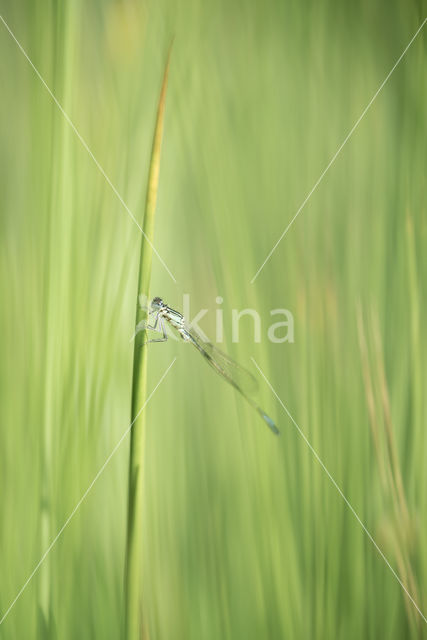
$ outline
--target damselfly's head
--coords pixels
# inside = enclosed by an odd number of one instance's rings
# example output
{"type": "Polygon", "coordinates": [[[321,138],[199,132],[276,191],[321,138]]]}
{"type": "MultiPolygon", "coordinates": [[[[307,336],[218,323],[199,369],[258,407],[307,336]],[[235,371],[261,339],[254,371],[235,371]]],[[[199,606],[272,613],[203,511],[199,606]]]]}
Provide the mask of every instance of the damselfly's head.
{"type": "Polygon", "coordinates": [[[162,299],[159,297],[154,297],[151,303],[151,311],[153,312],[158,311],[166,306],[162,299]]]}

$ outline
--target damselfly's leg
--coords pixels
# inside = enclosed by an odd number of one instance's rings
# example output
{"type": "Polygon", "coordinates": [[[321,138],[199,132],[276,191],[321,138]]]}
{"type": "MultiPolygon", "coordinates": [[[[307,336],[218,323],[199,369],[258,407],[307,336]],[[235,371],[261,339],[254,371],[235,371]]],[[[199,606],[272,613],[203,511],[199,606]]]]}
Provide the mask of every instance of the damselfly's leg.
{"type": "MultiPolygon", "coordinates": [[[[149,323],[146,324],[146,328],[152,330],[157,330],[157,326],[159,322],[159,318],[162,325],[162,322],[160,318],[160,314],[161,313],[157,312],[154,323],[154,325],[150,325],[149,323]]],[[[149,315],[151,315],[150,313],[149,315]]]]}
{"type": "Polygon", "coordinates": [[[148,340],[144,343],[142,344],[146,344],[154,342],[164,342],[168,340],[168,336],[165,327],[163,319],[163,317],[158,314],[157,315],[154,327],[146,327],[152,329],[156,329],[158,323],[159,325],[159,332],[162,331],[162,337],[157,339],[152,339],[148,340]]]}
{"type": "Polygon", "coordinates": [[[159,319],[159,312],[151,312],[150,314],[149,312],[149,317],[155,313],[156,313],[155,322],[154,320],[154,325],[150,325],[149,322],[144,320],[140,322],[136,325],[134,334],[131,340],[134,339],[137,334],[142,331],[148,329],[153,330],[157,330],[157,326],[159,319]]]}

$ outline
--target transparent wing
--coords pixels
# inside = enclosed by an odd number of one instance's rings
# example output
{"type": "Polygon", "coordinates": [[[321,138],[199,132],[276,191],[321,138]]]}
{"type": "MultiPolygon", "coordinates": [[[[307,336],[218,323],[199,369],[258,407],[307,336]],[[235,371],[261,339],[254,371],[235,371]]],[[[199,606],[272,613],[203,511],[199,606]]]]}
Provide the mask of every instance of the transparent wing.
{"type": "Polygon", "coordinates": [[[270,429],[277,435],[280,433],[273,420],[266,414],[252,397],[258,386],[256,379],[245,369],[209,342],[204,341],[194,328],[185,324],[185,332],[187,337],[205,358],[210,366],[244,396],[249,403],[258,413],[270,429]]]}
{"type": "Polygon", "coordinates": [[[236,387],[244,394],[252,394],[258,389],[258,385],[257,381],[252,374],[212,344],[204,341],[193,327],[186,325],[185,329],[194,345],[206,359],[208,363],[212,367],[221,375],[227,379],[232,385],[236,387]]]}

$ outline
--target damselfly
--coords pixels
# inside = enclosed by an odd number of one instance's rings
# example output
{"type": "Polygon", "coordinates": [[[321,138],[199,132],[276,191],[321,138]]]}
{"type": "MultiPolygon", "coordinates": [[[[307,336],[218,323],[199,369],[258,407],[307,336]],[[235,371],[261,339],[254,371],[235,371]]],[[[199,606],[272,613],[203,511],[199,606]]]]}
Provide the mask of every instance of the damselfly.
{"type": "Polygon", "coordinates": [[[136,328],[136,333],[144,329],[150,329],[162,333],[162,337],[149,340],[147,342],[163,342],[168,340],[165,324],[165,320],[180,335],[183,340],[194,345],[198,351],[202,354],[210,366],[239,392],[258,413],[272,431],[276,434],[280,433],[274,422],[260,407],[251,395],[258,385],[255,378],[246,370],[209,342],[204,341],[195,329],[186,322],[182,314],[165,304],[161,298],[156,297],[152,300],[149,312],[149,318],[152,319],[153,324],[143,322],[138,324],[136,328]]]}

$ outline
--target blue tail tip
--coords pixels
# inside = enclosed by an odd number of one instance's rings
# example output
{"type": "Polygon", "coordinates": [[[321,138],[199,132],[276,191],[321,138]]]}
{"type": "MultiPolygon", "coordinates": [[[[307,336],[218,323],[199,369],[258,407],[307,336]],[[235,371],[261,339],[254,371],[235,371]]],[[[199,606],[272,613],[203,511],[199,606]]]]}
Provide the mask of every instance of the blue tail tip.
{"type": "Polygon", "coordinates": [[[273,421],[268,415],[263,412],[261,414],[264,420],[272,431],[277,435],[280,435],[280,432],[276,425],[273,421]]]}

